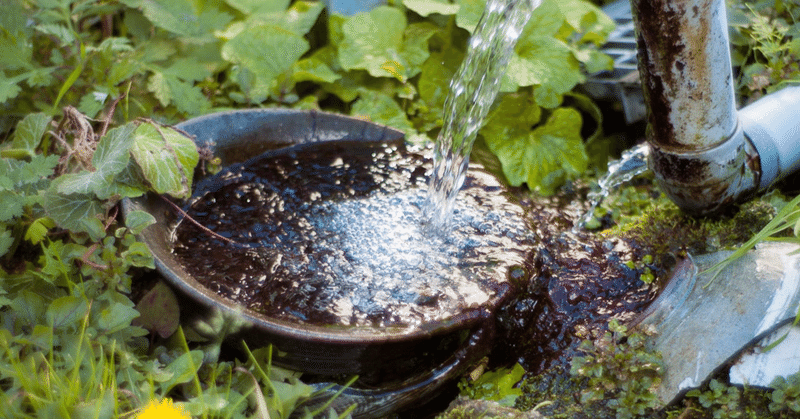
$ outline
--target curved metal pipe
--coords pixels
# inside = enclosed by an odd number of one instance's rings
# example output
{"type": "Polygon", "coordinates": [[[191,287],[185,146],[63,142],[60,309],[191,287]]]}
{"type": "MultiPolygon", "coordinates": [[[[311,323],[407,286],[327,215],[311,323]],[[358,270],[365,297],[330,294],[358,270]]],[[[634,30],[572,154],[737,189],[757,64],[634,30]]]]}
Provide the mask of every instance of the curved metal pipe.
{"type": "Polygon", "coordinates": [[[738,115],[746,138],[754,147],[759,157],[758,161],[760,168],[761,176],[759,184],[759,190],[766,190],[775,182],[800,169],[800,86],[792,86],[768,95],[740,110],[738,115]]]}
{"type": "Polygon", "coordinates": [[[647,139],[651,147],[649,163],[662,190],[680,207],[690,213],[703,214],[714,212],[734,201],[753,192],[758,183],[759,175],[748,162],[753,160],[754,151],[743,135],[736,115],[725,0],[631,0],[637,39],[639,67],[648,114],[647,139]]]}

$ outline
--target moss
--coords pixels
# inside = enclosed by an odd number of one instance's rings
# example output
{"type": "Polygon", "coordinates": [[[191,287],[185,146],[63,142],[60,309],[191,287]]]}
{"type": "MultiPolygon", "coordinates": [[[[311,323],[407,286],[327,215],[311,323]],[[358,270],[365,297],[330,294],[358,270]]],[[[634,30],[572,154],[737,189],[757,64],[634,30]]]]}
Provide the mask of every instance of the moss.
{"type": "Polygon", "coordinates": [[[646,275],[650,271],[661,272],[673,262],[676,257],[687,252],[695,255],[713,252],[721,249],[739,246],[763,228],[777,214],[773,205],[774,195],[763,196],[734,207],[725,214],[707,217],[694,217],[684,213],[649,182],[633,186],[628,186],[611,196],[608,203],[604,203],[603,207],[617,208],[610,220],[606,220],[606,229],[599,234],[609,238],[619,238],[631,244],[636,251],[633,255],[632,265],[646,275]],[[652,261],[644,260],[651,254],[652,261]]]}
{"type": "Polygon", "coordinates": [[[459,397],[452,403],[445,412],[437,416],[437,419],[543,419],[542,415],[534,411],[523,411],[501,405],[493,401],[481,400],[474,400],[464,397],[459,397]]]}

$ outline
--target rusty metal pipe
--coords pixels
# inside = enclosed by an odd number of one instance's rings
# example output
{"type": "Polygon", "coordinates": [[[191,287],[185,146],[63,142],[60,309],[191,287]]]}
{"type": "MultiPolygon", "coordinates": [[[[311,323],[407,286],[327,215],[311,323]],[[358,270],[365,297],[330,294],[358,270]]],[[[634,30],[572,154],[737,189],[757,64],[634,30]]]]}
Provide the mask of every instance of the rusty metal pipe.
{"type": "Polygon", "coordinates": [[[714,212],[745,195],[752,193],[758,184],[758,174],[748,162],[753,162],[754,150],[743,134],[737,118],[731,65],[725,0],[630,0],[637,34],[639,68],[648,114],[647,139],[651,147],[649,164],[662,190],[680,207],[690,213],[705,214],[714,212]]]}

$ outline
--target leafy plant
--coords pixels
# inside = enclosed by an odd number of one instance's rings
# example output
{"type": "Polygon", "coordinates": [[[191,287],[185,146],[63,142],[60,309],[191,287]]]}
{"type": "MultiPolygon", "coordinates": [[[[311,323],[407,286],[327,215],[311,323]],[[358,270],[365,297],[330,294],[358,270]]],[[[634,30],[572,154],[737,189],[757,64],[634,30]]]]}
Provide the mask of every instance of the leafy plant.
{"type": "Polygon", "coordinates": [[[609,329],[602,337],[593,340],[589,339],[583,341],[578,349],[587,355],[573,358],[570,373],[575,376],[587,378],[587,388],[581,393],[581,403],[603,401],[606,406],[615,412],[616,417],[620,419],[638,417],[661,407],[661,403],[653,390],[660,384],[663,370],[663,362],[659,353],[655,353],[647,347],[648,332],[629,333],[626,327],[611,319],[609,329]]]}
{"type": "Polygon", "coordinates": [[[712,378],[708,386],[708,390],[702,391],[699,389],[693,389],[686,394],[687,397],[696,397],[701,405],[707,409],[710,409],[713,414],[713,418],[718,419],[736,418],[741,417],[742,413],[739,406],[740,398],[740,390],[734,386],[728,386],[712,378]]]}
{"type": "MultiPolygon", "coordinates": [[[[0,71],[0,132],[8,132],[17,118],[38,111],[54,117],[62,103],[70,104],[87,117],[97,117],[109,104],[119,102],[122,112],[114,117],[117,124],[154,115],[169,122],[224,108],[243,106],[290,106],[348,113],[402,129],[413,142],[433,138],[442,124],[443,107],[451,78],[463,58],[467,41],[483,11],[484,1],[432,2],[407,1],[401,5],[381,6],[353,17],[333,15],[321,23],[322,3],[307,1],[252,2],[237,0],[213,2],[123,0],[109,3],[55,1],[31,5],[22,0],[11,0],[2,24],[0,71]]],[[[483,136],[502,162],[504,173],[515,186],[525,183],[548,194],[566,178],[578,176],[588,165],[580,132],[581,113],[562,103],[563,96],[585,79],[585,73],[610,68],[612,59],[596,50],[613,28],[613,22],[592,4],[582,0],[546,0],[533,14],[516,48],[502,87],[514,97],[499,102],[507,108],[509,100],[524,104],[533,114],[515,121],[513,130],[504,129],[511,116],[490,118],[483,136]]]]}
{"type": "Polygon", "coordinates": [[[783,412],[796,413],[800,413],[800,372],[785,377],[779,376],[770,384],[774,389],[771,396],[771,402],[769,406],[770,411],[774,413],[783,412]]]}
{"type": "Polygon", "coordinates": [[[495,401],[504,406],[513,407],[517,398],[522,394],[522,390],[517,386],[523,378],[525,371],[523,367],[518,363],[510,368],[500,368],[496,370],[483,373],[475,380],[471,382],[464,379],[459,383],[459,389],[461,394],[472,399],[479,399],[495,401]]]}
{"type": "Polygon", "coordinates": [[[734,64],[740,67],[738,85],[739,92],[748,102],[788,85],[800,83],[800,67],[798,63],[800,56],[800,26],[796,15],[797,7],[796,2],[779,0],[774,2],[744,2],[732,5],[731,10],[732,43],[735,47],[733,56],[734,64]]]}

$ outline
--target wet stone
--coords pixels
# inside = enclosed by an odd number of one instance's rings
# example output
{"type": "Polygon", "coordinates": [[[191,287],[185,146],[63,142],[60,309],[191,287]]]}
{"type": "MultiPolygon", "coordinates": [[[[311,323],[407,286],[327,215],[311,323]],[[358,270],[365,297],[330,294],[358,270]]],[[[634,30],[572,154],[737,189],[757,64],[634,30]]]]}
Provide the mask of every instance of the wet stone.
{"type": "Polygon", "coordinates": [[[177,221],[173,251],[187,271],[209,289],[270,318],[300,323],[385,327],[392,326],[406,327],[448,318],[491,301],[506,286],[510,268],[523,264],[532,241],[520,207],[508,199],[502,187],[492,176],[472,168],[457,201],[450,229],[446,235],[421,223],[430,163],[427,157],[394,145],[339,142],[294,147],[264,155],[231,167],[199,183],[185,209],[194,220],[234,243],[213,237],[185,219],[177,221]]]}

